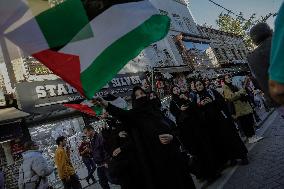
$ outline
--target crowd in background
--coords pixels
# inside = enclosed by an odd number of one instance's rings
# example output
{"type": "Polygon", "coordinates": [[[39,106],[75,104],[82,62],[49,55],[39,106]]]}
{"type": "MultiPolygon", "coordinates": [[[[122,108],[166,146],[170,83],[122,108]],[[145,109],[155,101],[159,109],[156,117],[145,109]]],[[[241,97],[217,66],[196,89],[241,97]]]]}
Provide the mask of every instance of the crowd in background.
{"type": "MultiPolygon", "coordinates": [[[[196,78],[189,81],[173,82],[170,89],[171,95],[171,100],[169,108],[170,114],[165,114],[159,97],[164,97],[166,93],[163,82],[156,82],[158,95],[154,92],[148,93],[140,87],[134,87],[132,95],[132,109],[128,110],[116,106],[102,98],[97,98],[92,101],[93,105],[105,107],[106,112],[102,117],[108,124],[103,127],[101,132],[97,132],[94,128],[88,125],[84,129],[85,136],[78,150],[88,171],[87,183],[96,183],[95,170],[99,179],[99,183],[103,189],[110,189],[109,183],[120,185],[122,189],[163,189],[188,189],[195,188],[191,175],[195,175],[197,179],[210,183],[219,177],[223,169],[227,166],[233,166],[237,164],[245,165],[249,164],[248,151],[241,136],[249,143],[255,143],[264,138],[256,135],[256,123],[260,120],[254,107],[263,106],[268,112],[272,106],[278,108],[279,113],[283,116],[280,105],[283,104],[283,52],[279,47],[283,46],[283,26],[280,22],[284,15],[283,6],[276,23],[276,37],[279,41],[274,41],[272,55],[273,64],[269,76],[268,72],[269,66],[270,49],[272,32],[266,24],[257,24],[251,31],[251,37],[258,47],[249,58],[249,65],[259,87],[254,86],[251,79],[248,75],[238,87],[232,83],[232,77],[227,75],[214,81],[207,78],[196,78]],[[273,99],[270,98],[269,86],[273,99]]],[[[47,177],[55,169],[49,167],[34,142],[30,142],[25,145],[26,151],[23,155],[23,163],[20,169],[19,180],[19,188],[37,188],[42,189],[51,188],[48,184],[47,177]]],[[[55,162],[59,176],[65,189],[71,188],[78,189],[82,187],[70,160],[70,151],[67,146],[65,137],[61,136],[56,141],[58,147],[55,154],[55,162]]]]}

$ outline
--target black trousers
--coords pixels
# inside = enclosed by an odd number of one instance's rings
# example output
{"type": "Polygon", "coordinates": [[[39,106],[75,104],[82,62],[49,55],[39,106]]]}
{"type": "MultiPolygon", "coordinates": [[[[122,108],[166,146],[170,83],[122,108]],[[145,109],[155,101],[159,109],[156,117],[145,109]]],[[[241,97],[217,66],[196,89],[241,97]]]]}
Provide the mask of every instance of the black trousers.
{"type": "Polygon", "coordinates": [[[75,173],[74,175],[70,176],[70,179],[68,180],[62,180],[64,187],[64,189],[82,189],[82,187],[78,177],[75,173]]]}
{"type": "Polygon", "coordinates": [[[86,167],[88,171],[88,176],[86,178],[87,180],[92,179],[94,183],[96,180],[94,176],[93,177],[93,173],[94,173],[96,169],[96,165],[93,159],[88,157],[83,157],[82,159],[84,164],[85,164],[86,167]]]}
{"type": "Polygon", "coordinates": [[[242,116],[238,118],[237,117],[237,122],[240,128],[243,132],[245,136],[249,138],[250,137],[254,136],[255,135],[254,122],[253,114],[250,114],[242,116]]]}

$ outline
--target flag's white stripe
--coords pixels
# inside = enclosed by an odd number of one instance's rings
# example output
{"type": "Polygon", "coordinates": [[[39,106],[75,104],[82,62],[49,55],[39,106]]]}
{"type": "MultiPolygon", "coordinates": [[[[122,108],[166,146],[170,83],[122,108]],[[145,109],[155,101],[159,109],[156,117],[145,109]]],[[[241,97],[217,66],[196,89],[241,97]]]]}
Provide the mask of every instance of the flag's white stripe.
{"type": "Polygon", "coordinates": [[[139,26],[153,15],[158,13],[156,9],[155,9],[148,0],[139,2],[129,3],[115,5],[108,9],[104,12],[95,18],[90,22],[91,27],[93,31],[93,38],[72,42],[66,45],[60,52],[69,54],[78,55],[80,58],[81,72],[88,68],[92,63],[103,51],[117,40],[139,26]]]}
{"type": "Polygon", "coordinates": [[[15,22],[22,17],[27,10],[28,10],[28,5],[22,0],[10,0],[8,1],[0,0],[0,33],[4,32],[7,28],[8,28],[15,22]]]}
{"type": "Polygon", "coordinates": [[[39,52],[43,50],[49,49],[49,46],[37,22],[31,11],[28,11],[27,14],[30,14],[31,19],[25,23],[21,26],[16,28],[12,31],[6,34],[6,37],[16,44],[19,44],[22,49],[25,53],[30,55],[39,52]]]}

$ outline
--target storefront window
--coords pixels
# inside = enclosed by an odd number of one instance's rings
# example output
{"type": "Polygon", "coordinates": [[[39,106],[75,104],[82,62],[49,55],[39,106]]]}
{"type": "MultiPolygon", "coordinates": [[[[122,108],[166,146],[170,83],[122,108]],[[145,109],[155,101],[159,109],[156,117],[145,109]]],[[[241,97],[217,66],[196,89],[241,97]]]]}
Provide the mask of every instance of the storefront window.
{"type": "MultiPolygon", "coordinates": [[[[74,118],[66,120],[39,125],[38,125],[29,129],[32,140],[37,142],[41,151],[43,151],[43,155],[48,161],[51,166],[55,167],[54,162],[54,157],[55,151],[57,147],[55,142],[58,136],[65,136],[67,139],[67,144],[70,148],[71,152],[71,159],[72,163],[80,178],[82,178],[86,175],[81,175],[87,171],[83,171],[85,168],[82,162],[77,149],[78,149],[81,140],[82,134],[82,129],[84,125],[83,119],[81,118],[74,118]]],[[[49,175],[49,180],[52,184],[56,188],[60,187],[61,183],[57,175],[56,170],[50,177],[49,175]]]]}

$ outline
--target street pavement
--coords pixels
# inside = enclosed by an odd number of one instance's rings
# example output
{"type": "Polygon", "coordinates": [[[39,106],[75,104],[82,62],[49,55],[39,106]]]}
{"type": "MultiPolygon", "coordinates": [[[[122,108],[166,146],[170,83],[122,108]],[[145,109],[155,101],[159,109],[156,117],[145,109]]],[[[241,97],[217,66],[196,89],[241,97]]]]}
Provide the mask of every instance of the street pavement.
{"type": "Polygon", "coordinates": [[[269,127],[264,134],[265,139],[264,139],[255,145],[253,147],[249,153],[250,163],[248,166],[242,166],[238,167],[234,173],[224,186],[223,189],[283,189],[284,187],[284,121],[275,111],[267,121],[265,126],[269,127]]]}
{"type": "Polygon", "coordinates": [[[249,156],[250,164],[245,166],[240,166],[230,167],[224,170],[221,177],[215,182],[209,186],[205,187],[204,188],[204,184],[197,183],[197,188],[220,189],[271,189],[278,188],[284,189],[284,120],[280,117],[276,111],[275,111],[266,116],[262,115],[263,121],[260,128],[257,132],[258,135],[265,137],[262,141],[254,144],[246,144],[249,151],[249,156]]]}

